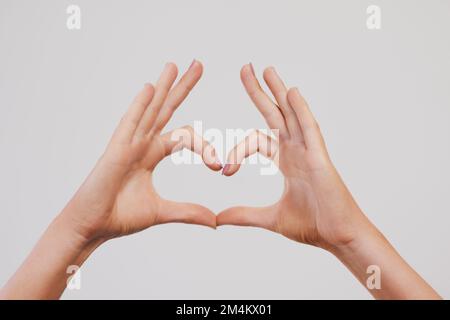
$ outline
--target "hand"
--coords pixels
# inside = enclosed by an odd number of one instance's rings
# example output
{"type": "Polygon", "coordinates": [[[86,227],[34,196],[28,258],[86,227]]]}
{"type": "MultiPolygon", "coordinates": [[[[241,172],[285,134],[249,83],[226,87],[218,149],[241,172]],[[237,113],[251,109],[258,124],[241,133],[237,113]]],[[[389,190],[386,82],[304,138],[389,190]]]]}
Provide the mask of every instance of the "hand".
{"type": "Polygon", "coordinates": [[[160,197],[153,186],[152,177],[154,169],[161,160],[175,151],[186,148],[201,155],[207,166],[213,170],[220,170],[222,166],[215,156],[215,150],[205,141],[194,133],[192,128],[186,127],[161,135],[162,130],[176,109],[186,97],[201,77],[202,65],[195,60],[176,85],[172,87],[177,77],[177,67],[171,63],[167,64],[155,87],[147,84],[136,97],[121,121],[104,153],[89,176],[64,209],[49,226],[25,261],[0,292],[0,299],[57,299],[66,287],[68,266],[81,266],[94,250],[104,242],[112,238],[133,233],[157,224],[172,222],[194,223],[216,228],[216,216],[208,209],[196,204],[174,202],[160,197]]]}
{"type": "Polygon", "coordinates": [[[220,213],[217,218],[217,225],[231,224],[236,225],[261,227],[281,234],[296,241],[325,248],[349,243],[357,236],[361,224],[366,224],[367,220],[360,210],[335,169],[328,155],[325,144],[318,125],[305,101],[296,88],[287,89],[273,67],[264,70],[264,79],[275,99],[276,103],[263,91],[255,75],[252,65],[245,65],[241,71],[241,78],[247,92],[252,100],[264,117],[271,129],[278,131],[278,141],[257,131],[250,135],[230,152],[222,174],[229,176],[235,174],[245,158],[257,152],[275,161],[285,178],[284,192],[280,200],[271,206],[258,208],[246,207],[238,207],[230,208],[220,213]]]}
{"type": "Polygon", "coordinates": [[[324,141],[319,128],[306,102],[295,87],[288,90],[273,68],[269,68],[264,71],[264,78],[277,103],[272,100],[261,88],[251,65],[245,65],[241,71],[242,81],[250,97],[264,117],[272,130],[278,130],[278,139],[274,139],[257,131],[235,147],[229,155],[222,174],[229,176],[237,172],[243,159],[257,152],[275,161],[285,178],[284,192],[280,200],[271,206],[258,208],[244,207],[229,208],[217,215],[217,226],[226,224],[261,227],[281,234],[296,241],[320,247],[329,251],[345,264],[361,283],[368,288],[374,297],[382,299],[440,299],[439,295],[406,263],[374,225],[370,222],[359,208],[336,171],[328,155],[324,141]],[[373,289],[367,286],[367,267],[376,266],[381,272],[381,287],[373,289]]]}
{"type": "Polygon", "coordinates": [[[136,97],[121,121],[103,155],[92,172],[65,209],[63,214],[70,217],[79,234],[90,240],[98,238],[107,239],[133,233],[157,224],[172,222],[192,223],[215,227],[217,217],[208,209],[196,204],[174,202],[160,197],[152,184],[152,177],[154,169],[163,158],[184,147],[201,154],[206,165],[213,170],[220,170],[222,166],[215,156],[215,151],[207,142],[196,136],[192,128],[187,127],[160,135],[161,131],[169,120],[175,110],[182,102],[200,78],[202,73],[202,65],[195,60],[188,70],[172,89],[172,86],[177,76],[177,67],[170,63],[166,65],[155,87],[147,84],[136,97]]]}

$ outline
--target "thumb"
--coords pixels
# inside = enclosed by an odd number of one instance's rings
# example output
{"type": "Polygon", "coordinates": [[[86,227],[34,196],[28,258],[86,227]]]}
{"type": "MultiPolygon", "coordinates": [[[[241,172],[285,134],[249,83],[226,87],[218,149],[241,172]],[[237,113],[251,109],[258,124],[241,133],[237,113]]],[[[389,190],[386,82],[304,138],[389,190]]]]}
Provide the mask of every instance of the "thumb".
{"type": "Polygon", "coordinates": [[[204,225],[216,229],[216,215],[212,211],[205,207],[197,204],[189,203],[184,203],[167,200],[162,200],[156,223],[160,224],[176,222],[182,223],[204,225]]]}
{"type": "Polygon", "coordinates": [[[269,230],[274,231],[276,227],[276,212],[273,207],[245,207],[241,206],[239,207],[235,207],[229,208],[219,213],[216,220],[218,226],[223,225],[251,226],[256,227],[263,228],[269,230]]]}

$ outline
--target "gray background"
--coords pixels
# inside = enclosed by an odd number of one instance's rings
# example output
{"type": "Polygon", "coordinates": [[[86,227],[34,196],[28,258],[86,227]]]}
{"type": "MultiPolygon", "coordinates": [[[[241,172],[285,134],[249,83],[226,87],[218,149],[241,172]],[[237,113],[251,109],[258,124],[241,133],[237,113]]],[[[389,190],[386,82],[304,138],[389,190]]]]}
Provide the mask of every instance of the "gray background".
{"type": "MultiPolygon", "coordinates": [[[[67,202],[91,169],[133,96],[146,81],[155,81],[165,61],[175,61],[183,71],[195,57],[206,66],[203,79],[169,124],[168,129],[202,120],[205,128],[265,128],[264,121],[246,95],[239,80],[239,67],[251,61],[259,74],[268,65],[275,65],[289,85],[297,85],[307,98],[321,126],[334,162],[361,207],[414,268],[445,297],[450,297],[449,258],[450,104],[450,4],[449,0],[417,1],[255,1],[35,1],[1,0],[0,9],[0,284],[5,283],[27,255],[48,224],[67,202]],[[78,32],[66,29],[66,9],[69,4],[78,4],[82,11],[82,28],[78,32]],[[382,8],[382,30],[371,31],[366,28],[366,9],[372,3],[382,8]]],[[[333,256],[321,250],[293,242],[276,234],[252,228],[224,227],[214,231],[203,227],[173,224],[154,227],[135,235],[111,241],[98,249],[83,267],[81,291],[67,291],[63,298],[370,298],[369,294],[333,256]]],[[[236,204],[263,205],[276,201],[282,191],[282,176],[261,176],[257,165],[246,165],[234,178],[225,178],[201,165],[175,165],[168,159],[157,168],[156,185],[162,195],[177,200],[197,201],[216,211],[236,204]]]]}

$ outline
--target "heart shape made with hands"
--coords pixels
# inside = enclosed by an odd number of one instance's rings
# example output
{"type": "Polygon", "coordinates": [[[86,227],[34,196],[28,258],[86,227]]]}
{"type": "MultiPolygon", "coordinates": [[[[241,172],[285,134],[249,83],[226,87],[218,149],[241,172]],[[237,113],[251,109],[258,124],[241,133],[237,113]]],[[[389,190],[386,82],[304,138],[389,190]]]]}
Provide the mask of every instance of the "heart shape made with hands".
{"type": "Polygon", "coordinates": [[[251,64],[245,65],[241,70],[241,80],[249,96],[263,116],[271,130],[277,130],[278,137],[274,138],[257,131],[248,136],[229,153],[226,164],[223,168],[213,147],[190,127],[185,127],[161,134],[163,129],[173,114],[201,77],[203,68],[200,62],[195,60],[174,86],[178,73],[176,65],[170,63],[166,65],[155,86],[146,83],[121,120],[106,150],[94,169],[68,206],[76,206],[86,213],[81,219],[86,237],[115,237],[136,232],[157,224],[179,222],[204,225],[212,227],[227,224],[259,227],[278,232],[294,240],[323,246],[330,240],[346,241],[351,234],[348,228],[346,212],[340,207],[357,206],[330,161],[320,130],[306,102],[295,87],[288,90],[272,66],[264,70],[263,77],[276,102],[261,88],[251,64]],[[184,147],[201,156],[206,166],[215,171],[222,170],[223,175],[230,176],[236,173],[244,159],[257,152],[275,162],[285,178],[285,187],[281,199],[273,205],[259,208],[235,207],[224,210],[216,216],[211,210],[198,204],[176,202],[162,198],[156,191],[152,183],[153,171],[161,160],[184,147]]]}
{"type": "Polygon", "coordinates": [[[279,137],[271,137],[256,130],[232,149],[223,168],[212,146],[189,126],[160,134],[176,109],[187,96],[201,77],[203,66],[195,60],[178,82],[174,85],[178,72],[175,64],[167,64],[155,86],[146,84],[121,120],[106,149],[91,173],[60,215],[56,217],[30,255],[0,293],[0,298],[23,299],[54,299],[60,296],[69,282],[66,278],[67,265],[78,268],[97,247],[109,239],[137,232],[153,225],[172,222],[180,222],[204,225],[214,228],[225,224],[260,227],[279,233],[293,240],[326,249],[342,261],[369,290],[373,289],[367,276],[375,266],[379,272],[382,266],[387,285],[373,295],[377,298],[416,298],[437,299],[441,298],[401,257],[358,207],[330,161],[321,132],[306,102],[296,88],[287,89],[273,67],[265,69],[263,76],[272,94],[273,99],[261,88],[251,64],[245,65],[241,71],[241,79],[248,94],[272,130],[277,130],[279,137]],[[200,155],[207,167],[215,171],[222,169],[223,175],[230,176],[236,173],[245,158],[258,152],[275,162],[284,176],[284,191],[278,202],[266,207],[233,207],[220,212],[217,216],[207,208],[193,203],[181,203],[162,198],[153,187],[153,172],[160,161],[182,147],[200,155]],[[403,277],[395,278],[400,272],[403,277]]]}

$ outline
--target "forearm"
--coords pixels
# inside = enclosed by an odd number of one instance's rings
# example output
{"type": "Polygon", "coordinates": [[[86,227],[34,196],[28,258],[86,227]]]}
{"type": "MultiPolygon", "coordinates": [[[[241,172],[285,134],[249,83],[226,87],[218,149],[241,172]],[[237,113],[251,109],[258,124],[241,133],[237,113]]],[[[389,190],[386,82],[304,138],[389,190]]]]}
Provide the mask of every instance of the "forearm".
{"type": "Polygon", "coordinates": [[[437,292],[420,277],[397,252],[383,235],[378,231],[376,227],[367,220],[363,224],[355,240],[346,245],[335,247],[330,250],[338,259],[344,263],[347,267],[369,291],[376,299],[441,299],[437,292]],[[369,288],[367,285],[367,280],[371,275],[368,271],[368,266],[375,266],[380,272],[380,288],[369,288]]]}
{"type": "Polygon", "coordinates": [[[103,242],[99,240],[95,241],[88,241],[78,234],[73,228],[67,214],[63,212],[51,223],[32,251],[21,266],[0,292],[0,298],[5,299],[56,299],[60,297],[66,287],[67,278],[71,275],[67,273],[67,268],[72,265],[80,267],[96,247],[103,242]]]}

